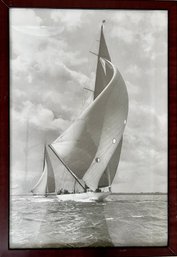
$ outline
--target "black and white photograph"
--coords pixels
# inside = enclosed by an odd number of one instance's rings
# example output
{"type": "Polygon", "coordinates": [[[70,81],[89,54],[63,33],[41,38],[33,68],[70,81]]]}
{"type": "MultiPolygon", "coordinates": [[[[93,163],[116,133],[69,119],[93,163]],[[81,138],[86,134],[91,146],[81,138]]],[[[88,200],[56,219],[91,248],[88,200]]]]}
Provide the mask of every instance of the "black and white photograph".
{"type": "Polygon", "coordinates": [[[168,191],[168,55],[168,12],[164,10],[73,9],[12,8],[9,15],[10,41],[10,176],[9,191],[10,197],[9,212],[9,248],[14,249],[101,247],[137,247],[168,246],[168,209],[167,205],[168,191]]]}

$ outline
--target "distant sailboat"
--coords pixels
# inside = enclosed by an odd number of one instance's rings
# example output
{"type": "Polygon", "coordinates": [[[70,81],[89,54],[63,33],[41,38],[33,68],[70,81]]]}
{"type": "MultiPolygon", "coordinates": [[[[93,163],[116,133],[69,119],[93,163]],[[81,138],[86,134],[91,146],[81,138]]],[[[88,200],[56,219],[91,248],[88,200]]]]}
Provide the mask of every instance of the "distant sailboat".
{"type": "MultiPolygon", "coordinates": [[[[100,41],[97,62],[96,77],[94,95],[94,100],[84,111],[79,118],[75,120],[68,129],[53,142],[49,146],[61,167],[65,169],[66,172],[70,174],[71,183],[73,183],[74,190],[71,191],[60,189],[57,195],[58,199],[62,201],[69,200],[102,200],[111,193],[111,186],[117,170],[120,158],[123,139],[123,133],[127,122],[128,110],[128,95],[125,83],[120,73],[111,60],[106,43],[103,31],[103,23],[101,29],[100,41]]],[[[33,190],[33,193],[47,190],[41,180],[47,182],[47,173],[46,171],[48,163],[46,162],[45,168],[41,178],[33,190]],[[36,188],[41,188],[40,190],[36,188]]],[[[62,169],[57,169],[56,174],[60,173],[62,169]]]]}
{"type": "Polygon", "coordinates": [[[43,172],[39,180],[36,185],[35,185],[31,191],[34,194],[32,195],[43,196],[47,196],[50,194],[55,194],[55,183],[54,174],[52,166],[48,152],[48,150],[46,146],[45,145],[44,152],[43,170],[43,172]]]}

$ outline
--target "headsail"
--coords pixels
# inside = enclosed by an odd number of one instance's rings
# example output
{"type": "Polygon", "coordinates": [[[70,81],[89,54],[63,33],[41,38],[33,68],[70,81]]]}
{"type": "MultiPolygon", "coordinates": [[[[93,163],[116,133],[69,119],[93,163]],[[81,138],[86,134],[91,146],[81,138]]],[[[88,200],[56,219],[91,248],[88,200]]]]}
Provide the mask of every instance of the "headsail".
{"type": "Polygon", "coordinates": [[[55,192],[55,183],[54,174],[50,159],[47,149],[45,145],[44,156],[43,172],[39,180],[36,185],[35,185],[31,191],[32,193],[36,194],[45,195],[47,193],[51,193],[55,192]]]}
{"type": "Polygon", "coordinates": [[[34,194],[41,195],[45,195],[47,191],[47,164],[45,159],[45,163],[43,172],[39,180],[36,185],[32,188],[31,192],[34,194]]]}
{"type": "Polygon", "coordinates": [[[116,173],[118,166],[120,158],[121,150],[122,146],[123,136],[119,143],[112,157],[109,162],[107,167],[100,180],[99,183],[98,187],[106,187],[111,185],[116,174],[116,173]]]}
{"type": "Polygon", "coordinates": [[[47,193],[54,193],[55,191],[55,180],[54,173],[50,159],[50,158],[47,148],[46,149],[46,156],[47,170],[48,174],[47,179],[47,193]]]}

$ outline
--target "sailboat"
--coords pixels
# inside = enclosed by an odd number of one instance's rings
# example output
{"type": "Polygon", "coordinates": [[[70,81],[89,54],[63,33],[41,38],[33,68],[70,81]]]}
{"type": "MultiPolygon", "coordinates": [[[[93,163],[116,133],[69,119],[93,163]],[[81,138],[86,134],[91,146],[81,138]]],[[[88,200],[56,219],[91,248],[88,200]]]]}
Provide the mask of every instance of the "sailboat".
{"type": "MultiPolygon", "coordinates": [[[[104,36],[104,20],[101,26],[99,49],[97,56],[97,65],[96,72],[95,89],[93,93],[93,101],[71,125],[69,128],[48,146],[60,165],[56,173],[60,173],[63,168],[69,175],[73,184],[74,189],[71,191],[60,189],[57,194],[58,201],[65,201],[69,200],[80,201],[84,201],[91,200],[98,201],[102,200],[111,194],[111,185],[116,174],[120,158],[123,139],[123,135],[127,121],[128,111],[128,94],[126,86],[121,74],[112,62],[104,36]]],[[[44,187],[41,184],[41,179],[47,181],[47,175],[46,171],[48,163],[46,162],[45,168],[41,178],[33,190],[33,192],[38,192],[41,187],[44,191],[44,187]]]]}
{"type": "Polygon", "coordinates": [[[55,184],[54,173],[50,159],[47,147],[45,144],[44,152],[43,169],[42,175],[41,176],[36,185],[32,188],[31,193],[32,191],[33,195],[39,196],[43,196],[47,197],[49,195],[55,194],[55,184]]]}

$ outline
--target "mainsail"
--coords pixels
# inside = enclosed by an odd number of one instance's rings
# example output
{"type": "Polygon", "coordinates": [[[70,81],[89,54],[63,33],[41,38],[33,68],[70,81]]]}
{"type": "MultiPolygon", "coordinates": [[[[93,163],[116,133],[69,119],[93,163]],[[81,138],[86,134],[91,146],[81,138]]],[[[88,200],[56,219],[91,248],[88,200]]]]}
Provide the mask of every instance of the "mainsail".
{"type": "Polygon", "coordinates": [[[37,194],[44,195],[48,193],[54,193],[55,191],[55,183],[54,174],[50,159],[47,147],[45,145],[44,154],[44,159],[43,172],[39,180],[36,185],[35,185],[31,191],[33,194],[37,194]]]}
{"type": "Polygon", "coordinates": [[[128,110],[128,95],[125,83],[120,73],[112,63],[110,57],[106,44],[103,32],[103,27],[102,25],[98,58],[96,82],[94,96],[95,100],[67,130],[50,145],[51,148],[68,169],[73,172],[78,179],[81,179],[85,182],[86,186],[95,191],[100,186],[111,184],[116,172],[120,156],[123,134],[127,120],[128,110]]]}

